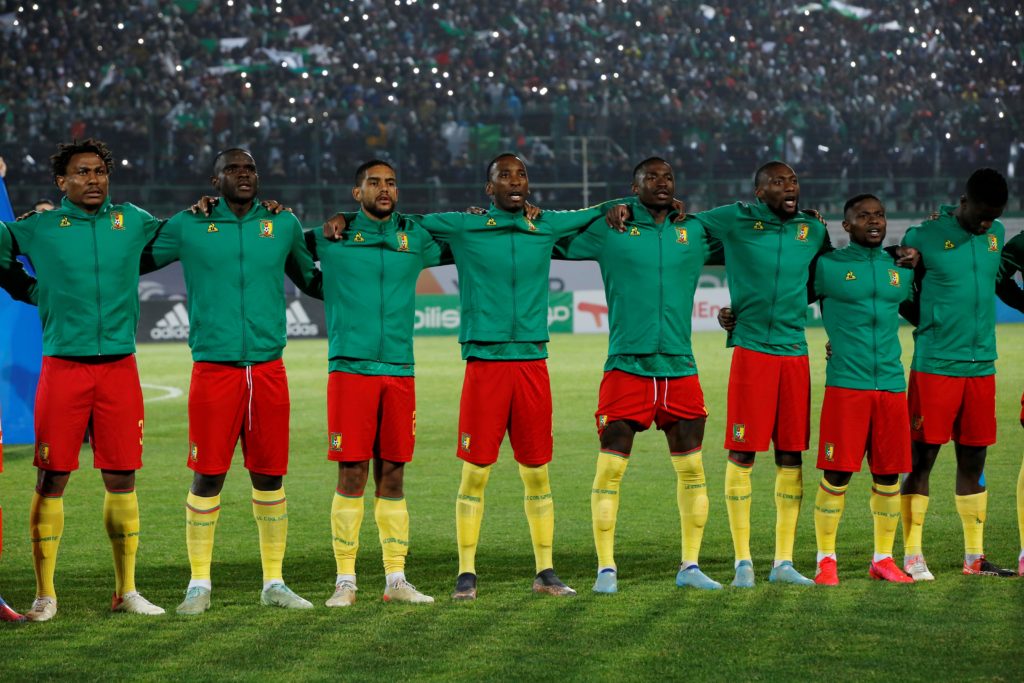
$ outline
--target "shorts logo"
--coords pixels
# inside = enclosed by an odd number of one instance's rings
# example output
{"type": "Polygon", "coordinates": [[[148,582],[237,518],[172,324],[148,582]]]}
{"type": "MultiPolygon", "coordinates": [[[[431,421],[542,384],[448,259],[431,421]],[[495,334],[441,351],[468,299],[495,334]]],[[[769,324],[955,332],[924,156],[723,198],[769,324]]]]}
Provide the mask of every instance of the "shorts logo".
{"type": "Polygon", "coordinates": [[[415,437],[416,435],[416,410],[412,411],[412,436],[415,437]]]}
{"type": "Polygon", "coordinates": [[[759,231],[764,230],[764,226],[762,221],[756,221],[753,226],[753,229],[759,231]]]}
{"type": "Polygon", "coordinates": [[[834,461],[835,452],[835,448],[834,444],[830,443],[826,443],[824,452],[826,461],[830,462],[834,461]]]}
{"type": "Polygon", "coordinates": [[[945,240],[944,247],[945,251],[946,250],[954,249],[956,245],[951,241],[949,240],[945,240]]]}
{"type": "Polygon", "coordinates": [[[895,287],[900,287],[900,279],[899,272],[893,269],[888,269],[889,280],[889,284],[895,287]]]}
{"type": "Polygon", "coordinates": [[[468,433],[462,433],[460,439],[460,448],[464,451],[468,453],[470,450],[471,435],[468,433]]]}
{"type": "Polygon", "coordinates": [[[64,228],[72,226],[67,216],[63,216],[59,224],[59,227],[64,228]]]}
{"type": "Polygon", "coordinates": [[[260,231],[259,236],[262,238],[274,238],[273,229],[273,222],[270,220],[260,220],[260,231]]]}
{"type": "Polygon", "coordinates": [[[845,280],[848,281],[856,280],[857,279],[853,271],[848,271],[845,277],[845,280]]]}
{"type": "Polygon", "coordinates": [[[397,240],[398,246],[397,250],[400,252],[409,252],[409,241],[407,233],[403,232],[397,232],[397,240]]]}
{"type": "Polygon", "coordinates": [[[361,232],[356,232],[356,233],[353,239],[353,242],[360,243],[365,242],[365,238],[363,236],[361,232]]]}
{"type": "Polygon", "coordinates": [[[998,240],[998,236],[990,234],[988,237],[988,251],[993,252],[998,251],[999,247],[998,240]]]}
{"type": "Polygon", "coordinates": [[[602,429],[606,427],[608,422],[608,416],[604,414],[598,416],[598,426],[602,429]]]}
{"type": "Polygon", "coordinates": [[[114,230],[124,230],[124,218],[122,212],[113,212],[110,214],[111,224],[111,228],[114,230]]]}
{"type": "Polygon", "coordinates": [[[686,228],[681,228],[677,227],[675,229],[677,236],[677,243],[684,244],[688,244],[688,232],[686,228]]]}
{"type": "Polygon", "coordinates": [[[208,226],[207,231],[209,233],[214,233],[219,232],[218,228],[217,228],[215,223],[211,222],[208,226]]]}
{"type": "Polygon", "coordinates": [[[50,445],[44,442],[40,442],[37,446],[37,455],[40,461],[44,464],[49,464],[50,445]]]}
{"type": "Polygon", "coordinates": [[[492,218],[489,218],[486,223],[485,225],[489,227],[492,227],[497,225],[496,221],[492,218]]]}
{"type": "Polygon", "coordinates": [[[525,220],[530,231],[535,232],[538,230],[537,228],[531,220],[527,218],[525,220]]]}
{"type": "Polygon", "coordinates": [[[198,462],[198,445],[194,442],[190,442],[189,455],[191,462],[196,463],[198,462]]]}
{"type": "Polygon", "coordinates": [[[342,433],[338,432],[331,432],[329,435],[329,450],[336,452],[342,452],[342,433]]]}
{"type": "Polygon", "coordinates": [[[629,235],[630,236],[640,236],[640,232],[637,226],[633,225],[630,230],[629,235]]]}
{"type": "Polygon", "coordinates": [[[922,430],[923,424],[923,416],[915,415],[912,419],[911,426],[913,430],[918,431],[922,430]]]}
{"type": "Polygon", "coordinates": [[[800,241],[806,241],[808,237],[809,231],[809,224],[803,223],[798,226],[796,235],[796,239],[800,241]]]}
{"type": "Polygon", "coordinates": [[[733,440],[739,443],[745,443],[745,424],[734,423],[732,427],[732,434],[733,440]]]}

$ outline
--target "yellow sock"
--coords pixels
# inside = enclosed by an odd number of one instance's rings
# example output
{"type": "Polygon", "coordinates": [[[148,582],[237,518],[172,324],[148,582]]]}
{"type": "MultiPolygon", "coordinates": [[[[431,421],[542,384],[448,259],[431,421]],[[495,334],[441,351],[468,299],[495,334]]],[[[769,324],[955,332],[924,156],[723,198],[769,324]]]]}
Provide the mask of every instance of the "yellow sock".
{"type": "Polygon", "coordinates": [[[186,501],[186,541],[192,580],[211,580],[211,567],[215,534],[220,512],[220,495],[209,497],[201,497],[189,491],[186,501]]]}
{"type": "Polygon", "coordinates": [[[956,508],[961,519],[964,533],[965,554],[972,555],[984,555],[984,527],[987,509],[987,490],[975,494],[955,496],[956,508]]]}
{"type": "Polygon", "coordinates": [[[382,551],[385,574],[404,572],[406,558],[409,546],[409,516],[405,498],[388,498],[376,497],[374,510],[382,551]]]}
{"type": "Polygon", "coordinates": [[[476,573],[475,560],[484,509],[484,494],[491,470],[490,466],[482,467],[464,461],[456,506],[456,525],[459,560],[459,573],[476,573]]]}
{"type": "Polygon", "coordinates": [[[775,561],[792,561],[795,541],[797,523],[803,494],[802,485],[802,470],[800,466],[787,467],[777,466],[777,472],[775,486],[775,498],[777,511],[775,561]]]}
{"type": "Polygon", "coordinates": [[[139,544],[140,522],[138,501],[135,490],[114,492],[107,491],[104,500],[103,512],[104,524],[112,546],[116,580],[115,591],[118,596],[135,591],[135,564],[139,544]]]}
{"type": "Polygon", "coordinates": [[[929,496],[917,494],[902,494],[901,499],[901,510],[904,544],[904,555],[909,556],[922,554],[922,537],[923,525],[928,507],[929,496]]]}
{"type": "Polygon", "coordinates": [[[332,544],[338,575],[355,575],[356,558],[359,546],[359,536],[361,525],[364,515],[364,503],[362,493],[357,496],[350,496],[337,491],[332,500],[331,516],[332,544]]]}
{"type": "Polygon", "coordinates": [[[828,483],[823,476],[816,494],[814,514],[817,549],[819,555],[835,555],[838,529],[845,506],[845,495],[849,485],[837,486],[828,483]]]}
{"type": "Polygon", "coordinates": [[[529,526],[537,573],[553,567],[553,555],[552,551],[554,527],[554,511],[547,464],[537,467],[526,467],[519,464],[519,473],[524,485],[524,507],[529,526]]]}
{"type": "Polygon", "coordinates": [[[874,554],[879,555],[892,555],[895,536],[900,517],[901,500],[899,484],[883,485],[875,483],[872,488],[869,506],[872,513],[874,533],[874,554]]]}
{"type": "Polygon", "coordinates": [[[614,540],[619,502],[619,492],[623,476],[628,464],[628,457],[622,455],[601,451],[599,455],[591,495],[592,525],[599,569],[616,567],[614,559],[614,540]]]}
{"type": "Polygon", "coordinates": [[[725,484],[726,505],[736,561],[751,560],[750,543],[750,516],[752,489],[750,478],[753,465],[741,466],[730,460],[726,463],[725,484]]]}
{"type": "Polygon", "coordinates": [[[288,522],[287,503],[284,488],[273,491],[252,490],[253,513],[258,529],[264,583],[271,581],[283,581],[283,560],[287,542],[288,522]]]}
{"type": "Polygon", "coordinates": [[[1018,477],[1016,494],[1017,508],[1018,528],[1020,536],[1020,546],[1023,554],[1024,552],[1024,459],[1022,459],[1021,469],[1018,477]]]}
{"type": "Polygon", "coordinates": [[[709,504],[701,450],[697,449],[693,452],[672,454],[671,459],[677,478],[677,503],[680,515],[682,546],[682,563],[684,567],[698,564],[704,529],[707,521],[709,504]]]}
{"type": "Polygon", "coordinates": [[[48,596],[56,598],[54,583],[54,577],[58,551],[63,531],[64,521],[63,500],[61,496],[47,497],[34,493],[30,509],[30,536],[32,545],[33,561],[37,584],[36,597],[48,596]]]}

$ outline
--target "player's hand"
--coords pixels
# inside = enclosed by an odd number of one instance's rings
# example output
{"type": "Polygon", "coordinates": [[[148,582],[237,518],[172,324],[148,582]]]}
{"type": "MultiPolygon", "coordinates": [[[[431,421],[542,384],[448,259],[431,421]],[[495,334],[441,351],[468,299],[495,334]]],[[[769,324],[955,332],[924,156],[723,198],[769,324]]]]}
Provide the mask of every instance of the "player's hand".
{"type": "Polygon", "coordinates": [[[344,215],[340,213],[336,213],[323,224],[323,236],[328,239],[334,241],[340,240],[348,226],[344,215]]]}
{"type": "Polygon", "coordinates": [[[717,314],[717,320],[720,326],[727,332],[732,332],[736,326],[737,321],[735,316],[731,307],[722,307],[717,314]]]}
{"type": "Polygon", "coordinates": [[[524,213],[526,218],[532,221],[536,220],[540,217],[542,210],[528,201],[524,200],[524,213]]]}
{"type": "Polygon", "coordinates": [[[896,263],[899,267],[916,268],[920,262],[920,253],[916,248],[904,246],[900,246],[895,250],[898,257],[896,263]]]}
{"type": "Polygon", "coordinates": [[[188,208],[193,215],[203,214],[201,215],[208,217],[212,214],[212,210],[219,202],[220,198],[218,197],[204,195],[194,204],[188,208]]]}
{"type": "Polygon", "coordinates": [[[0,157],[0,178],[5,178],[7,170],[7,165],[3,157],[0,157]]]}
{"type": "Polygon", "coordinates": [[[481,216],[486,214],[486,210],[484,208],[475,206],[470,206],[465,209],[465,212],[470,214],[475,215],[481,216]]]}
{"type": "Polygon", "coordinates": [[[34,210],[30,210],[20,215],[16,219],[16,221],[21,221],[26,219],[40,212],[34,210]]]}
{"type": "Polygon", "coordinates": [[[260,202],[263,207],[273,215],[277,215],[283,212],[293,212],[291,208],[285,206],[273,199],[265,199],[260,202]]]}
{"type": "Polygon", "coordinates": [[[625,204],[617,204],[609,208],[605,215],[606,222],[611,228],[621,233],[625,231],[627,221],[632,219],[632,212],[630,207],[625,204]]]}
{"type": "Polygon", "coordinates": [[[685,202],[679,199],[672,199],[672,209],[678,213],[674,221],[675,222],[682,222],[686,220],[685,206],[685,202]]]}
{"type": "Polygon", "coordinates": [[[825,347],[825,360],[828,361],[832,358],[832,349],[830,341],[827,341],[825,347]]]}

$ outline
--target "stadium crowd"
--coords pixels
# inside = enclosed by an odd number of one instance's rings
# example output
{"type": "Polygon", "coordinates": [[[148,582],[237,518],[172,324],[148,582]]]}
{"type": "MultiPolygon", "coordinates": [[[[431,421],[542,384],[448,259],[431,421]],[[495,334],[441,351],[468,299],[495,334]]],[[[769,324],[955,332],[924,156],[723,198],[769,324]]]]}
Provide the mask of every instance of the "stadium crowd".
{"type": "Polygon", "coordinates": [[[986,164],[1007,170],[1023,149],[1013,120],[1024,108],[1021,92],[1024,19],[1013,4],[951,0],[892,3],[880,0],[802,4],[794,0],[753,3],[557,0],[524,0],[511,12],[471,0],[325,3],[306,0],[207,0],[78,2],[22,0],[0,17],[0,148],[25,182],[49,182],[46,159],[53,140],[97,135],[130,152],[118,170],[122,182],[191,179],[207,174],[216,150],[242,143],[262,151],[266,179],[327,180],[373,155],[392,159],[407,181],[479,182],[480,160],[509,145],[526,153],[534,182],[579,179],[578,156],[566,153],[568,136],[609,137],[615,142],[594,171],[621,176],[634,160],[656,152],[680,167],[719,177],[748,177],[749,158],[785,157],[807,178],[955,175],[959,169],[986,164]]]}

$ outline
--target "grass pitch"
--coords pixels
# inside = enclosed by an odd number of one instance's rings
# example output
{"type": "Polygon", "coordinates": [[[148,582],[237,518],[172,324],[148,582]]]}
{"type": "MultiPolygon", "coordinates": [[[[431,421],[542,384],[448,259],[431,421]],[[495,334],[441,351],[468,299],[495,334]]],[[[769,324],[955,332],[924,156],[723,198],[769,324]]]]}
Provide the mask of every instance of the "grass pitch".
{"type": "MultiPolygon", "coordinates": [[[[369,495],[361,539],[358,603],[347,610],[322,607],[334,587],[329,515],[337,468],[325,460],[326,343],[302,340],[289,345],[286,355],[292,394],[291,472],[286,479],[291,527],[284,574],[290,586],[317,606],[316,610],[292,612],[258,606],[261,577],[248,478],[238,459],[225,487],[214,558],[213,609],[198,619],[172,615],[189,578],[182,507],[192,474],[186,467],[186,399],[190,362],[185,345],[146,345],[138,351],[143,383],[183,390],[178,398],[155,400],[168,392],[148,388],[145,466],[137,478],[143,523],[137,582],[146,596],[169,611],[166,617],[148,618],[109,613],[113,573],[101,516],[102,486],[87,447],[65,495],[66,524],[57,572],[60,611],[52,623],[0,627],[0,679],[15,681],[59,677],[71,679],[346,680],[810,680],[1022,680],[1021,632],[1024,580],[960,576],[962,533],[953,502],[953,447],[944,447],[934,474],[924,545],[936,582],[902,587],[870,581],[866,573],[872,545],[867,472],[852,481],[838,546],[841,585],[837,589],[778,587],[767,583],[774,542],[773,468],[771,456],[760,456],[753,478],[752,546],[758,582],[756,589],[709,592],[676,589],[673,582],[680,552],[674,478],[663,435],[653,430],[638,437],[623,487],[617,537],[620,594],[600,597],[589,591],[596,571],[588,505],[597,445],[592,416],[606,348],[604,336],[560,336],[552,340],[550,366],[555,404],[555,458],[551,470],[556,509],[555,569],[580,595],[564,601],[530,594],[533,564],[517,473],[507,445],[490,481],[478,560],[480,598],[471,605],[449,600],[457,568],[453,504],[461,465],[454,456],[462,364],[455,338],[418,338],[418,453],[405,478],[413,533],[407,571],[410,580],[438,601],[431,607],[382,604],[383,572],[369,495]]],[[[995,562],[1015,566],[1018,549],[1014,494],[1024,436],[1017,420],[1024,378],[1024,326],[1002,326],[999,330],[999,443],[990,450],[987,474],[990,496],[985,548],[995,562]]],[[[722,333],[699,333],[693,341],[710,412],[704,452],[711,507],[701,558],[704,571],[725,584],[732,578],[732,549],[723,499],[725,396],[729,358],[722,333]]],[[[35,595],[26,520],[34,481],[30,447],[7,446],[0,495],[6,514],[6,549],[0,568],[0,593],[17,608],[26,609],[35,595]]],[[[813,498],[819,477],[812,452],[804,460],[805,497],[798,531],[796,565],[804,574],[814,574],[813,498]]],[[[824,380],[823,331],[810,330],[814,415],[818,414],[824,380]]],[[[912,349],[907,328],[903,348],[912,349]]]]}

